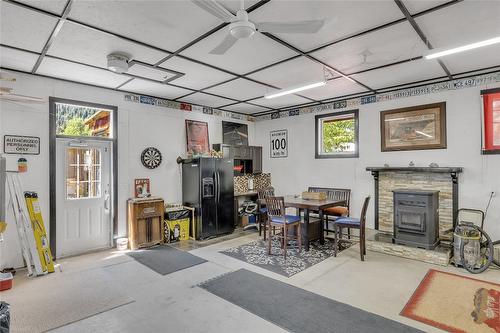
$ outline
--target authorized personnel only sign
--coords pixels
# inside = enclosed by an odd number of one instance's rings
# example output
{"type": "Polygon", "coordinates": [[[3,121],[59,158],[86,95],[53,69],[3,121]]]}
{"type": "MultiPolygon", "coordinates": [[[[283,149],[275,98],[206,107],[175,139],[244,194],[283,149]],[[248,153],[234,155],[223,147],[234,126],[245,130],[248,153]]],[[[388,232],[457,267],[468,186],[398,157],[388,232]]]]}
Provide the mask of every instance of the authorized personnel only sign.
{"type": "Polygon", "coordinates": [[[36,155],[40,154],[40,137],[23,136],[9,135],[4,135],[4,154],[23,154],[36,155]]]}

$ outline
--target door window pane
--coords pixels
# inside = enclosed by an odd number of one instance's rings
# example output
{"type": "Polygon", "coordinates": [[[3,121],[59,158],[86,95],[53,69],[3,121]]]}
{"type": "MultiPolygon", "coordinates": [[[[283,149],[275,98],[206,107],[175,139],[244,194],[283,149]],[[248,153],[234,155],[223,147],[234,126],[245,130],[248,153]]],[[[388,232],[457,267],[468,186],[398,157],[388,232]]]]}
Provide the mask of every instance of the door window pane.
{"type": "Polygon", "coordinates": [[[100,149],[94,148],[67,148],[66,173],[66,187],[67,199],[96,198],[101,196],[101,153],[100,149]]]}

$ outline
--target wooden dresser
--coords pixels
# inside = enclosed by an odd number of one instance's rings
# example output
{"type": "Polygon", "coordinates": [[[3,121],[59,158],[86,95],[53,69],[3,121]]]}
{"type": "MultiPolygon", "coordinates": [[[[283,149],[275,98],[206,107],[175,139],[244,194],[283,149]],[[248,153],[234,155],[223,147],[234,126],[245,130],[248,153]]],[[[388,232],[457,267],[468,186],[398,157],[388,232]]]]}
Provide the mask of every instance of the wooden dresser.
{"type": "Polygon", "coordinates": [[[164,201],[160,198],[143,198],[139,199],[128,199],[128,227],[129,243],[130,249],[134,250],[138,248],[147,247],[162,243],[164,242],[164,201]]]}

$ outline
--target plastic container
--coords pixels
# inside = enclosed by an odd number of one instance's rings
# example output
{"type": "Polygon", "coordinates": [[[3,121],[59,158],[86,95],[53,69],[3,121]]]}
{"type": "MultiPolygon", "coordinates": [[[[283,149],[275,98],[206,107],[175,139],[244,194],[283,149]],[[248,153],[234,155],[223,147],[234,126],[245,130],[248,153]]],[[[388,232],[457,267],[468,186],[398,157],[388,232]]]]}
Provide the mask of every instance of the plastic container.
{"type": "Polygon", "coordinates": [[[12,288],[12,285],[13,277],[12,273],[0,273],[0,291],[2,291],[7,290],[12,288]]]}
{"type": "Polygon", "coordinates": [[[126,238],[120,238],[118,239],[117,240],[116,247],[118,251],[122,251],[127,250],[128,246],[128,239],[126,238]]]}

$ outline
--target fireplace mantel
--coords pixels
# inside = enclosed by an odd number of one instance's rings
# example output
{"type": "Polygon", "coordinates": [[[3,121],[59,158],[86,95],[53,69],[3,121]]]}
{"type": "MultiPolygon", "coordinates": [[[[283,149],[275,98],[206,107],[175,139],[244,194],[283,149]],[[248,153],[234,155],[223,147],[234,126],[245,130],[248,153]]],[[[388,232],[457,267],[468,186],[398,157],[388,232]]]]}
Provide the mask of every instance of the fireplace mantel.
{"type": "Polygon", "coordinates": [[[464,169],[461,167],[367,167],[365,170],[375,172],[393,172],[397,171],[406,172],[421,172],[444,173],[461,173],[464,169]]]}
{"type": "Polygon", "coordinates": [[[412,174],[416,175],[420,174],[424,175],[435,174],[436,177],[443,177],[437,174],[448,174],[450,175],[452,204],[451,212],[451,221],[456,221],[458,209],[458,174],[463,172],[463,167],[392,167],[388,166],[386,167],[367,167],[366,170],[370,172],[374,178],[375,182],[374,186],[375,194],[375,229],[379,230],[379,195],[380,191],[379,186],[379,179],[384,178],[380,175],[390,175],[391,173],[412,174]]]}

